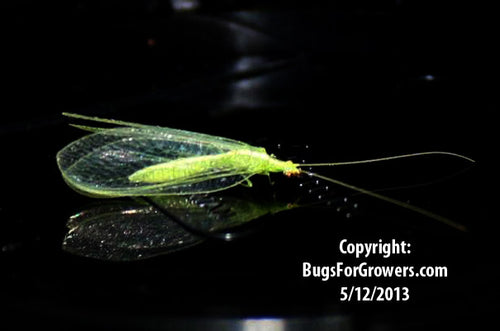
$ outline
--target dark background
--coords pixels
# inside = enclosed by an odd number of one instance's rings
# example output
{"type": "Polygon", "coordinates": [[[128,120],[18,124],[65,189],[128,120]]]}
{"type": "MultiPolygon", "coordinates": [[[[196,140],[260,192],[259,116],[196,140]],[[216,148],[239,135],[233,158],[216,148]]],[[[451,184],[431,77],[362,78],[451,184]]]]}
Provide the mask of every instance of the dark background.
{"type": "MultiPolygon", "coordinates": [[[[2,75],[3,86],[1,130],[2,180],[0,207],[2,329],[46,326],[56,329],[185,329],[250,330],[257,319],[270,318],[283,327],[266,330],[302,329],[367,330],[466,328],[481,326],[498,309],[495,234],[494,166],[498,78],[497,19],[493,10],[482,5],[442,1],[324,1],[302,2],[278,1],[200,1],[191,1],[192,9],[180,9],[181,1],[87,1],[43,2],[18,1],[1,7],[2,75]],[[302,208],[264,217],[257,233],[233,242],[208,241],[190,249],[138,262],[106,262],[75,256],[61,250],[66,220],[92,200],[72,192],[62,181],[55,162],[56,151],[82,135],[59,114],[64,111],[172,127],[230,137],[264,147],[281,157],[316,162],[352,160],[439,149],[464,154],[478,161],[472,168],[448,179],[449,175],[469,167],[465,161],[439,157],[370,166],[316,170],[323,174],[370,189],[440,181],[434,184],[389,193],[393,196],[447,216],[469,228],[465,234],[400,208],[364,197],[352,197],[361,207],[359,213],[349,219],[335,210],[351,192],[340,189],[329,193],[333,208],[302,208]],[[342,237],[353,241],[406,240],[415,246],[413,255],[370,263],[446,265],[450,276],[445,279],[333,279],[327,282],[300,277],[303,260],[323,265],[360,262],[341,255],[337,246],[342,237]],[[412,290],[410,303],[344,303],[339,302],[339,288],[350,285],[408,286],[412,290]]],[[[309,179],[281,179],[277,174],[272,189],[279,193],[297,190],[298,184],[313,185],[309,179]]],[[[262,190],[270,189],[266,178],[255,183],[262,190]]]]}

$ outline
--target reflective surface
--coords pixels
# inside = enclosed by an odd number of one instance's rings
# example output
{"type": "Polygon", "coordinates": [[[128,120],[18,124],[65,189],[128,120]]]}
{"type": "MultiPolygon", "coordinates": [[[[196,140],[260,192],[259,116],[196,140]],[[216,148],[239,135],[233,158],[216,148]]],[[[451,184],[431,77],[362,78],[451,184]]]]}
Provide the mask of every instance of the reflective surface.
{"type": "Polygon", "coordinates": [[[22,3],[5,9],[5,82],[0,146],[2,153],[2,187],[0,199],[1,330],[49,327],[53,329],[134,330],[367,330],[478,329],[498,308],[496,240],[496,194],[492,194],[496,123],[492,118],[498,107],[495,84],[496,58],[491,37],[492,11],[484,10],[473,16],[469,7],[400,2],[380,3],[277,3],[194,1],[119,3],[79,1],[62,7],[22,3]],[[319,173],[426,208],[466,226],[469,231],[460,232],[409,211],[311,178],[255,177],[252,188],[238,187],[234,193],[247,204],[232,203],[205,218],[196,212],[172,213],[210,233],[222,218],[244,227],[234,227],[235,240],[222,240],[191,233],[149,205],[128,200],[97,201],[77,194],[65,185],[54,161],[57,151],[83,134],[58,114],[63,110],[189,130],[233,138],[263,147],[283,159],[311,162],[345,161],[422,151],[443,150],[465,154],[478,162],[472,167],[458,159],[432,157],[358,166],[314,169],[319,173]],[[363,261],[339,253],[338,244],[343,238],[359,243],[395,239],[412,243],[412,255],[368,260],[371,265],[447,265],[448,278],[338,278],[325,281],[301,277],[303,261],[320,265],[357,264],[363,261]],[[341,303],[341,286],[409,286],[410,302],[341,303]],[[116,249],[116,244],[126,242],[129,249],[112,251],[113,261],[99,248],[116,249]],[[81,238],[86,239],[91,253],[82,253],[81,238]],[[159,251],[144,249],[147,237],[159,251]],[[66,225],[73,214],[70,237],[66,225]],[[150,235],[127,237],[133,231],[150,235]],[[106,231],[84,228],[93,224],[106,231]],[[141,215],[143,225],[130,215],[141,215]],[[175,246],[160,246],[171,239],[175,246]],[[137,260],[139,253],[151,258],[137,260]]]}
{"type": "Polygon", "coordinates": [[[78,255],[104,260],[129,261],[144,259],[188,248],[201,242],[206,239],[233,240],[251,232],[240,230],[245,224],[267,215],[290,209],[298,206],[269,199],[260,201],[251,196],[242,197],[220,194],[181,196],[162,196],[123,200],[104,201],[72,215],[67,222],[68,231],[62,245],[65,251],[78,255]]]}

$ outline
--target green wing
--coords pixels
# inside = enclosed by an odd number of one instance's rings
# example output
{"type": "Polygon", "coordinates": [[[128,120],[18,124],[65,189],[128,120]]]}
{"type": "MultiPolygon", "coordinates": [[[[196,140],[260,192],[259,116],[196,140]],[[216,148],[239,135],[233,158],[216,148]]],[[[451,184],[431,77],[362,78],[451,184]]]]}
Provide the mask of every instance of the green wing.
{"type": "Polygon", "coordinates": [[[106,197],[153,195],[179,195],[184,194],[207,193],[221,190],[237,185],[246,180],[253,174],[241,173],[242,169],[231,169],[231,167],[209,169],[193,178],[187,178],[184,182],[142,183],[134,183],[129,181],[128,177],[137,171],[146,167],[160,163],[168,162],[177,159],[205,155],[213,155],[223,153],[236,149],[247,149],[259,151],[264,149],[251,146],[245,143],[225,138],[181,130],[94,118],[81,117],[80,118],[101,122],[128,126],[108,129],[93,128],[93,133],[73,142],[57,153],[57,162],[64,179],[72,187],[82,193],[93,196],[106,197]]]}

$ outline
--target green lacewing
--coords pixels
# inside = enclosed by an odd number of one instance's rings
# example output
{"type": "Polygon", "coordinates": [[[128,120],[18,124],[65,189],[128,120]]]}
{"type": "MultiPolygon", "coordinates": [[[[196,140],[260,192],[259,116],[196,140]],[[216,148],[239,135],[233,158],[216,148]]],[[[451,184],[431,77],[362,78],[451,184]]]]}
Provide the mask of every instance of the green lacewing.
{"type": "Polygon", "coordinates": [[[280,172],[289,177],[305,174],[357,191],[419,213],[456,227],[461,227],[446,218],[423,209],[319,174],[304,170],[303,167],[330,166],[365,163],[432,154],[443,154],[462,158],[474,162],[469,158],[453,153],[439,151],[409,154],[368,160],[331,163],[301,164],[279,160],[273,155],[269,155],[264,148],[254,146],[232,139],[187,131],[68,113],[62,113],[66,116],[94,122],[116,125],[116,127],[108,128],[74,125],[74,126],[92,133],[71,143],[57,153],[57,163],[64,179],[70,187],[81,193],[96,197],[106,197],[176,195],[206,194],[227,189],[240,184],[251,186],[250,177],[257,175],[267,175],[271,173],[280,172]]]}

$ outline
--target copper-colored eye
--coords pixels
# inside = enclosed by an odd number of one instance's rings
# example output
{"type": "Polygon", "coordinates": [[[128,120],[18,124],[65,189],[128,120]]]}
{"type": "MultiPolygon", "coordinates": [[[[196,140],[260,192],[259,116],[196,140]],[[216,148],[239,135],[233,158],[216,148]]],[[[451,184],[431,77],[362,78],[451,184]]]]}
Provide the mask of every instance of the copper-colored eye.
{"type": "Polygon", "coordinates": [[[300,174],[300,170],[296,169],[290,169],[292,170],[287,170],[283,172],[285,176],[290,177],[295,176],[300,174]]]}

